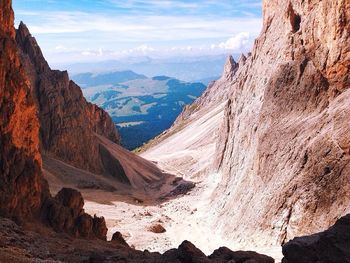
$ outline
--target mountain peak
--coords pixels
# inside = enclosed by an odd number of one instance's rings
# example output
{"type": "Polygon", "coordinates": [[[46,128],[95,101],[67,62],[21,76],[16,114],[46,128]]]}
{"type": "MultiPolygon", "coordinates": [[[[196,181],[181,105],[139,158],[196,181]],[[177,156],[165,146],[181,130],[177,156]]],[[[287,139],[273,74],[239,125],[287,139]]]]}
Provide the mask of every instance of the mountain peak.
{"type": "Polygon", "coordinates": [[[233,58],[230,54],[227,59],[225,64],[224,69],[223,77],[226,79],[231,79],[234,74],[237,70],[239,65],[238,64],[233,58]]]}
{"type": "Polygon", "coordinates": [[[50,68],[42,53],[42,52],[36,40],[31,34],[27,26],[21,21],[17,30],[16,31],[16,41],[17,43],[23,51],[27,54],[32,62],[40,72],[48,71],[50,68]]]}
{"type": "Polygon", "coordinates": [[[247,57],[243,54],[241,54],[239,59],[238,62],[239,65],[244,65],[247,59],[247,57]]]}
{"type": "Polygon", "coordinates": [[[18,28],[17,33],[21,35],[23,38],[27,38],[26,37],[31,35],[28,28],[24,23],[25,22],[21,21],[18,28]]]}

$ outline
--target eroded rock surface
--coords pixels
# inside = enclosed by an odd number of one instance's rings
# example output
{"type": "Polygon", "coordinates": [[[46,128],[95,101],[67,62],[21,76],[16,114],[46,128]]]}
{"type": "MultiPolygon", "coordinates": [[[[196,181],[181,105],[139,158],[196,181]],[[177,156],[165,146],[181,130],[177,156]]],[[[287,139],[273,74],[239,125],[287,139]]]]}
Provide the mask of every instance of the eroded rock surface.
{"type": "MultiPolygon", "coordinates": [[[[45,59],[37,42],[25,25],[21,22],[16,33],[16,41],[21,54],[21,60],[28,78],[39,113],[40,127],[40,137],[41,151],[47,158],[43,158],[44,162],[50,158],[62,161],[79,169],[109,178],[128,186],[141,189],[147,188],[151,184],[163,180],[163,174],[155,165],[119,147],[120,137],[112,120],[106,112],[97,106],[87,102],[82,93],[80,87],[70,80],[67,71],[52,70],[45,59]]],[[[60,171],[51,172],[53,167],[49,167],[52,176],[57,178],[61,177],[60,171]]],[[[44,163],[45,168],[51,163],[44,163]]],[[[86,178],[88,182],[91,178],[86,178]]]]}
{"type": "Polygon", "coordinates": [[[103,217],[93,217],[84,212],[83,205],[84,207],[84,201],[81,193],[73,189],[64,188],[52,199],[48,199],[43,206],[42,219],[46,223],[56,231],[69,233],[76,237],[93,238],[98,238],[106,241],[107,230],[106,223],[103,217]]]}
{"type": "Polygon", "coordinates": [[[217,192],[215,205],[221,208],[223,214],[218,217],[218,223],[223,235],[230,235],[232,239],[264,243],[283,243],[296,236],[319,231],[333,224],[336,219],[348,212],[350,168],[350,126],[347,119],[350,114],[350,81],[349,77],[350,61],[349,29],[350,23],[350,1],[338,0],[336,1],[308,1],[304,4],[297,1],[264,1],[264,25],[261,34],[255,43],[252,54],[239,69],[230,85],[230,99],[225,109],[225,118],[217,145],[217,169],[223,174],[223,180],[217,192]],[[243,217],[246,224],[239,224],[243,217]],[[222,194],[230,195],[223,200],[222,194]]]}
{"type": "Polygon", "coordinates": [[[327,1],[310,0],[302,2],[294,0],[289,1],[265,0],[263,4],[264,22],[261,34],[255,42],[252,52],[239,60],[238,67],[229,58],[222,78],[209,85],[207,91],[192,105],[188,106],[172,128],[155,141],[142,156],[154,160],[159,157],[159,163],[165,167],[170,163],[178,167],[185,167],[185,172],[198,173],[204,178],[216,173],[221,182],[212,197],[212,204],[210,212],[214,218],[213,229],[216,234],[245,246],[253,244],[264,246],[283,244],[293,237],[320,231],[330,226],[339,218],[349,212],[350,164],[350,125],[348,119],[350,115],[350,81],[349,77],[350,61],[350,2],[345,0],[327,1]],[[166,159],[168,148],[174,149],[166,159]],[[215,114],[209,114],[215,108],[219,111],[215,114]],[[196,140],[192,134],[196,134],[202,140],[196,140]],[[200,170],[197,166],[198,162],[203,166],[200,170]]]}

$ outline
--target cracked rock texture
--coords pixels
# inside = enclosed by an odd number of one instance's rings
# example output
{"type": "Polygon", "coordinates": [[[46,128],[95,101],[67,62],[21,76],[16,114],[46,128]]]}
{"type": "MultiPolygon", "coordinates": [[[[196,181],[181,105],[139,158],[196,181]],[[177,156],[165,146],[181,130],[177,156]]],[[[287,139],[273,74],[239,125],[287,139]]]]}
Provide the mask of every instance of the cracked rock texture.
{"type": "Polygon", "coordinates": [[[39,151],[39,122],[37,116],[37,112],[34,101],[30,93],[30,86],[24,74],[24,70],[20,63],[15,40],[15,31],[13,25],[14,15],[9,1],[1,1],[0,28],[0,214],[5,216],[14,218],[18,221],[27,218],[36,217],[39,213],[43,198],[48,195],[47,187],[43,181],[41,171],[41,165],[42,161],[39,151]]]}
{"type": "Polygon", "coordinates": [[[252,53],[230,83],[230,93],[229,100],[225,108],[225,118],[217,145],[217,154],[216,169],[222,173],[223,179],[217,192],[215,204],[221,212],[217,221],[221,233],[225,236],[245,242],[274,243],[282,244],[293,237],[323,230],[349,211],[350,165],[350,124],[348,120],[350,113],[350,81],[349,77],[350,59],[350,2],[345,0],[327,1],[282,1],[271,0],[263,2],[264,22],[262,33],[256,41],[252,53]],[[239,224],[243,217],[245,224],[239,224]]]}
{"type": "Polygon", "coordinates": [[[176,160],[168,158],[164,161],[175,163],[177,167],[186,167],[181,173],[196,171],[202,179],[211,174],[217,174],[220,183],[212,197],[211,213],[214,219],[213,230],[216,234],[243,246],[254,244],[261,246],[282,244],[295,237],[325,230],[339,218],[350,211],[348,204],[350,200],[350,106],[350,2],[346,0],[322,1],[314,0],[300,1],[292,0],[288,1],[264,0],[263,5],[263,27],[260,36],[256,39],[252,52],[240,58],[237,64],[229,57],[222,78],[209,85],[207,91],[191,105],[187,106],[172,128],[150,144],[148,150],[142,155],[148,158],[166,158],[166,150],[173,146],[174,151],[168,156],[178,156],[176,160]],[[200,140],[191,139],[192,134],[199,134],[200,140]],[[191,144],[207,150],[199,152],[191,144]],[[215,114],[209,114],[216,108],[215,114]],[[197,163],[203,164],[198,168],[197,163]]]}

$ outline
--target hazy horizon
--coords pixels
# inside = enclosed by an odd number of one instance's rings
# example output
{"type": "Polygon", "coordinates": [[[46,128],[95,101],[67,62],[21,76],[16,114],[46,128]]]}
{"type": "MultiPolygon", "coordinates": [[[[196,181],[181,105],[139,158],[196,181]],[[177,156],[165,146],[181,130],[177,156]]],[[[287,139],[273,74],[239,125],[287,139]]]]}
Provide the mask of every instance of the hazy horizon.
{"type": "Polygon", "coordinates": [[[110,0],[100,0],[96,1],[86,0],[71,1],[45,0],[13,0],[16,27],[21,20],[27,25],[32,34],[37,40],[46,58],[50,64],[64,64],[110,60],[116,60],[128,57],[150,57],[156,59],[196,56],[211,56],[225,54],[233,54],[248,52],[251,48],[254,40],[260,32],[262,23],[261,1],[251,0],[246,1],[240,0],[224,0],[219,3],[211,0],[197,1],[180,1],[130,0],[126,1],[110,0]]]}

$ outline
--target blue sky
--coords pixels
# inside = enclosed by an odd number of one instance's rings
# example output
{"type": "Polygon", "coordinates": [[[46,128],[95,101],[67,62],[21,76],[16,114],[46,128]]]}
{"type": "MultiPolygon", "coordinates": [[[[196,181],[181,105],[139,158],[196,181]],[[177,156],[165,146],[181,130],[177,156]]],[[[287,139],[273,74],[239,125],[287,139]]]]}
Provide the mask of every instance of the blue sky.
{"type": "Polygon", "coordinates": [[[132,56],[142,56],[161,57],[210,55],[245,52],[249,51],[255,38],[259,34],[262,22],[261,5],[261,0],[213,0],[193,1],[175,0],[171,1],[165,0],[68,0],[13,0],[13,5],[16,17],[16,26],[21,20],[26,23],[32,33],[37,39],[46,57],[51,64],[67,63],[82,61],[94,61],[132,56]]]}

